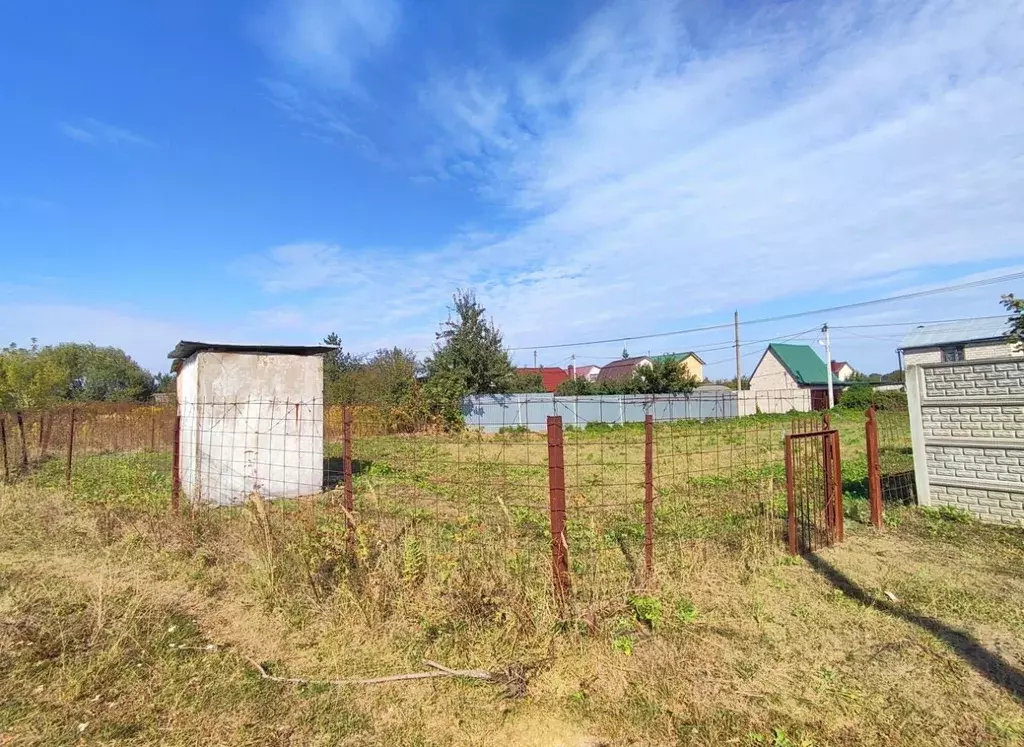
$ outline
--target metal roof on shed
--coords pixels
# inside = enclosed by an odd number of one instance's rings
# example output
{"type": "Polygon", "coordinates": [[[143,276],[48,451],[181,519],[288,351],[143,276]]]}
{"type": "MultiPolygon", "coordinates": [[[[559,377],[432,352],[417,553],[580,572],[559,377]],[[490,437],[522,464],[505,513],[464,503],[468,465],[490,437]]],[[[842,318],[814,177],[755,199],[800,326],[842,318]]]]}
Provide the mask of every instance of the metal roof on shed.
{"type": "Polygon", "coordinates": [[[995,340],[1004,337],[1007,329],[1007,317],[1000,316],[961,321],[947,322],[918,326],[905,336],[900,345],[901,349],[921,348],[977,341],[995,340]]]}
{"type": "Polygon", "coordinates": [[[195,341],[180,341],[167,357],[171,359],[186,359],[199,352],[219,352],[261,354],[301,355],[309,356],[325,354],[337,350],[335,346],[297,346],[275,345],[237,344],[211,343],[195,341]]]}

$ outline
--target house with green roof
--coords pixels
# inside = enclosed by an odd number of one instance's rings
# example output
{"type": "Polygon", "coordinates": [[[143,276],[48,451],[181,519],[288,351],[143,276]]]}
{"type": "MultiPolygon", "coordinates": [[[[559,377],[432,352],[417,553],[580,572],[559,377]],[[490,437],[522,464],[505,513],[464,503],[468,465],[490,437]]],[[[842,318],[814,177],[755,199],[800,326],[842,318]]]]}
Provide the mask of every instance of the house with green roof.
{"type": "Polygon", "coordinates": [[[810,345],[773,343],[767,348],[750,378],[750,390],[761,392],[778,392],[780,397],[784,397],[792,401],[795,409],[827,409],[827,390],[830,377],[835,390],[846,385],[829,371],[824,361],[810,345]],[[807,408],[798,407],[796,400],[806,400],[807,408]]]}
{"type": "Polygon", "coordinates": [[[705,363],[696,353],[689,351],[680,353],[668,353],[651,357],[652,361],[666,362],[670,361],[678,363],[688,372],[695,377],[698,382],[704,382],[703,368],[705,363]]]}

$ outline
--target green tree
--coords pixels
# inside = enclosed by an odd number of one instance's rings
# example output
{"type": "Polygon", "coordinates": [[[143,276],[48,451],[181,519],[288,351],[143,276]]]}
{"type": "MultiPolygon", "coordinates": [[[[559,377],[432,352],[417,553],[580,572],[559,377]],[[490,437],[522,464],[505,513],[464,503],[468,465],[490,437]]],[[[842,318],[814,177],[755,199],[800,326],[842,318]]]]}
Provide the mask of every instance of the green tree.
{"type": "Polygon", "coordinates": [[[526,373],[516,371],[508,391],[512,393],[535,393],[544,392],[543,379],[542,374],[526,373]]]}
{"type": "Polygon", "coordinates": [[[155,391],[161,393],[172,394],[176,393],[176,373],[161,373],[156,374],[154,383],[155,391]]]}
{"type": "Polygon", "coordinates": [[[12,345],[0,353],[0,410],[11,410],[35,408],[49,406],[61,400],[66,390],[67,372],[60,368],[51,360],[41,360],[35,345],[27,349],[12,345]]]}
{"type": "Polygon", "coordinates": [[[630,383],[632,388],[639,394],[690,393],[700,384],[696,378],[683,366],[678,361],[667,359],[662,361],[654,360],[651,364],[637,367],[630,383]]]}
{"type": "Polygon", "coordinates": [[[324,344],[336,347],[336,350],[324,355],[324,394],[326,402],[338,404],[355,404],[366,401],[367,396],[364,390],[364,379],[362,375],[365,362],[361,357],[344,352],[341,340],[337,333],[332,332],[323,339],[324,344]]]}
{"type": "Polygon", "coordinates": [[[58,345],[41,349],[38,353],[40,360],[46,362],[52,361],[55,367],[66,373],[64,399],[78,401],[146,401],[156,389],[153,375],[137,363],[121,349],[113,347],[99,347],[93,344],[73,343],[63,343],[58,345]]]}
{"type": "Polygon", "coordinates": [[[418,394],[418,385],[416,380],[417,362],[412,352],[395,347],[391,349],[379,349],[367,362],[363,368],[366,380],[365,391],[369,400],[389,407],[399,407],[407,405],[418,394]]]}
{"type": "Polygon", "coordinates": [[[460,290],[454,294],[449,316],[437,332],[434,354],[425,361],[427,380],[424,390],[431,409],[443,417],[446,423],[454,426],[461,422],[461,398],[468,394],[505,393],[512,389],[516,374],[503,344],[500,329],[485,317],[485,308],[478,302],[473,291],[460,290]]]}
{"type": "Polygon", "coordinates": [[[45,407],[60,401],[143,401],[151,396],[155,387],[154,377],[119,348],[94,346],[90,344],[68,343],[39,348],[34,341],[29,348],[10,347],[0,355],[0,406],[10,409],[17,408],[45,407]]]}
{"type": "Polygon", "coordinates": [[[1008,326],[1006,336],[1020,348],[1024,348],[1024,299],[1016,298],[1014,294],[1007,294],[1002,297],[1002,304],[1009,314],[1007,322],[1008,326]]]}
{"type": "Polygon", "coordinates": [[[628,359],[630,356],[628,351],[626,347],[624,346],[621,356],[622,359],[628,359]]]}
{"type": "Polygon", "coordinates": [[[585,396],[595,394],[596,388],[594,383],[584,378],[571,378],[565,380],[557,387],[556,394],[567,396],[585,396]]]}

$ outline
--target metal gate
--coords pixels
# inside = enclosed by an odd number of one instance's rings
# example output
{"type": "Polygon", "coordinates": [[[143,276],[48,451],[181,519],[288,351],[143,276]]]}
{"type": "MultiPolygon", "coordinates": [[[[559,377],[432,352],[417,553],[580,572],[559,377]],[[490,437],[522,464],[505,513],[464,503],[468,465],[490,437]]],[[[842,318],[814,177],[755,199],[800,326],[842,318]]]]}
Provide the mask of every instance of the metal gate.
{"type": "Polygon", "coordinates": [[[785,458],[786,462],[788,546],[791,554],[809,553],[843,540],[842,483],[839,432],[822,426],[821,430],[793,433],[785,437],[785,458]]]}

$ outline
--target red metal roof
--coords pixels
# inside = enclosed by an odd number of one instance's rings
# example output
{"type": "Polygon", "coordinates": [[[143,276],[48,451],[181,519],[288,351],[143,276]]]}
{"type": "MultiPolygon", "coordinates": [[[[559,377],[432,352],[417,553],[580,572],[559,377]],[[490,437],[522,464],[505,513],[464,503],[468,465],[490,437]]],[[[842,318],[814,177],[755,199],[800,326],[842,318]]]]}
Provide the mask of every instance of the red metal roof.
{"type": "Polygon", "coordinates": [[[543,389],[547,392],[554,392],[561,383],[569,378],[568,372],[562,368],[552,367],[528,367],[524,368],[516,368],[517,372],[524,375],[540,375],[542,380],[543,389]]]}

